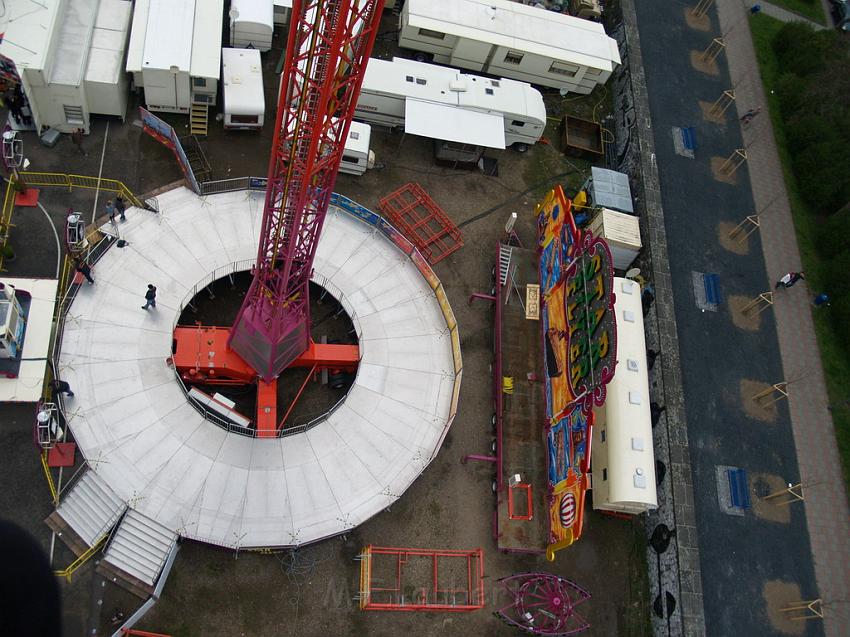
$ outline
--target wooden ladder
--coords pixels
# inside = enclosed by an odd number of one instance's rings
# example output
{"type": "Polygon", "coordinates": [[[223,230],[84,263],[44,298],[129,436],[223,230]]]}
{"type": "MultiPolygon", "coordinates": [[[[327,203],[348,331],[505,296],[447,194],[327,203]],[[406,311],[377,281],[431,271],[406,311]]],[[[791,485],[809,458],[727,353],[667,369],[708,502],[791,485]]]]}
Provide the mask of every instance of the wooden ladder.
{"type": "Polygon", "coordinates": [[[190,113],[190,134],[195,135],[202,135],[206,136],[208,132],[208,103],[192,102],[190,113]]]}

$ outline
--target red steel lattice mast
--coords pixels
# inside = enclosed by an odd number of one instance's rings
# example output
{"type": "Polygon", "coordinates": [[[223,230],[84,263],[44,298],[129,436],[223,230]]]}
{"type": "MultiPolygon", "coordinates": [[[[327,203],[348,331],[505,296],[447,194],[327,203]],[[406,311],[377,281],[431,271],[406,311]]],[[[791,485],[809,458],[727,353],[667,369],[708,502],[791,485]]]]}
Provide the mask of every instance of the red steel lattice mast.
{"type": "Polygon", "coordinates": [[[267,382],[274,378],[310,346],[309,284],[314,256],[334,185],[360,88],[378,28],[384,0],[293,0],[285,68],[282,76],[255,275],[229,336],[228,344],[267,382]]]}

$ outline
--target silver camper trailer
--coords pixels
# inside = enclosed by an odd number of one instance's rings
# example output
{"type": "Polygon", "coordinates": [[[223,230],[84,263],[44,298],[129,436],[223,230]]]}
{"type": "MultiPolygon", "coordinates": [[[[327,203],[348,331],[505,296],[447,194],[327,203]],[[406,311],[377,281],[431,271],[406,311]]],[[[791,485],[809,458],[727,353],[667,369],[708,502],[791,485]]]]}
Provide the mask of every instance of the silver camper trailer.
{"type": "Polygon", "coordinates": [[[355,118],[372,124],[402,129],[407,133],[440,140],[437,146],[437,160],[475,163],[486,148],[502,149],[511,146],[521,151],[540,140],[546,124],[546,113],[542,95],[529,84],[512,80],[487,78],[460,72],[455,69],[395,57],[391,62],[372,58],[368,64],[355,112],[355,118]]]}
{"type": "Polygon", "coordinates": [[[399,30],[399,46],[431,55],[435,62],[576,93],[589,94],[598,85],[606,82],[614,69],[621,61],[616,41],[605,34],[602,24],[506,0],[453,0],[447,3],[430,0],[406,0],[400,15],[399,30]]]}

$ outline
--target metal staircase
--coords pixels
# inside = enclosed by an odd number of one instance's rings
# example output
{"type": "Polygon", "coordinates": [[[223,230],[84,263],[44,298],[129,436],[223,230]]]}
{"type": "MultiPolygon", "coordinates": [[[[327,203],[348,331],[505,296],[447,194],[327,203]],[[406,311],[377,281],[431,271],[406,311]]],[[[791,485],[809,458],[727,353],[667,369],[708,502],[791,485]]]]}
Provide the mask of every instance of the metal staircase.
{"type": "Polygon", "coordinates": [[[504,244],[499,244],[499,275],[500,285],[504,286],[507,282],[511,264],[512,254],[512,247],[504,244]]]}
{"type": "Polygon", "coordinates": [[[154,520],[130,508],[121,521],[112,537],[98,568],[100,572],[119,585],[144,598],[153,593],[160,574],[170,554],[176,549],[177,533],[163,526],[154,520]]]}
{"type": "Polygon", "coordinates": [[[208,111],[209,105],[206,103],[196,102],[192,102],[190,110],[190,134],[195,135],[202,135],[206,136],[208,133],[208,111]]]}
{"type": "Polygon", "coordinates": [[[44,522],[61,538],[77,556],[82,555],[98,542],[116,523],[127,506],[94,471],[87,470],[62,497],[58,507],[44,522]]]}

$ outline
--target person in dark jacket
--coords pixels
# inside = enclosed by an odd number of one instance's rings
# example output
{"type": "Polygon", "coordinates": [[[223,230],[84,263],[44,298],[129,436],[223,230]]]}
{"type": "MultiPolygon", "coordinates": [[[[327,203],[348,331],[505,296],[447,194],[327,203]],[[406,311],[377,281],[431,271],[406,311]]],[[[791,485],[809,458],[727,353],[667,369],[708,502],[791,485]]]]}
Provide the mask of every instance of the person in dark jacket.
{"type": "Polygon", "coordinates": [[[148,284],[148,288],[145,294],[146,304],[140,307],[145,310],[146,310],[150,307],[156,308],[156,287],[152,284],[148,284]]]}

